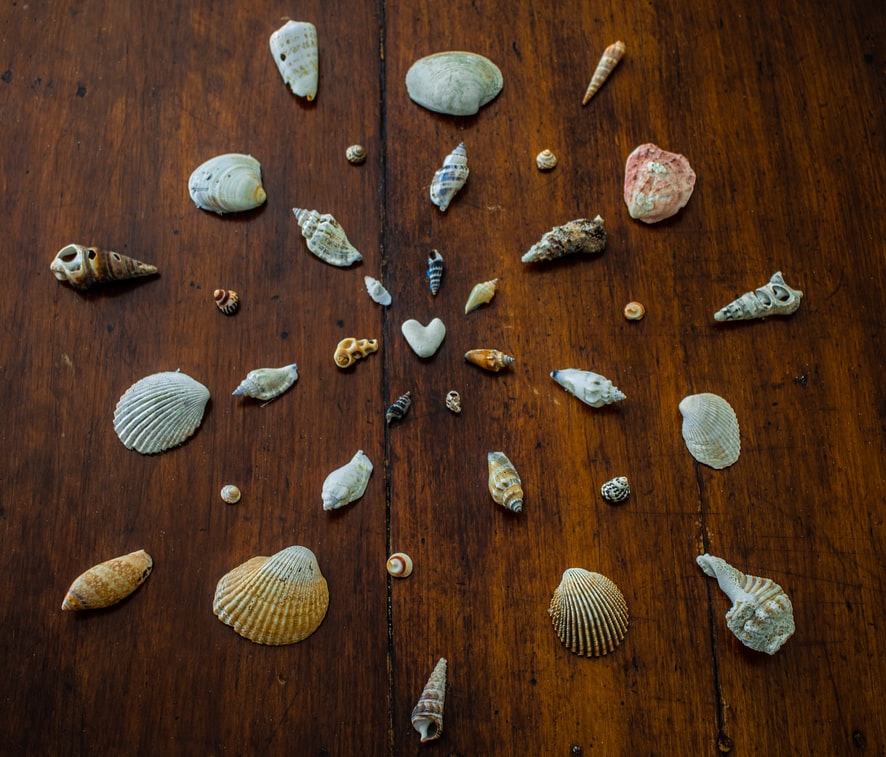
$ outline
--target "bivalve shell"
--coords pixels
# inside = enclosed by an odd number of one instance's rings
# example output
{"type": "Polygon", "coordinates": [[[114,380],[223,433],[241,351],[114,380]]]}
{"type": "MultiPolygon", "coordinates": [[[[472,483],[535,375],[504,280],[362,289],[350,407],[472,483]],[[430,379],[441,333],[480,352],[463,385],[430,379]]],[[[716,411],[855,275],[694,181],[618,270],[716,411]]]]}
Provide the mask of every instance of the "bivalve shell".
{"type": "Polygon", "coordinates": [[[774,273],[768,283],[753,291],[746,292],[714,314],[714,319],[719,322],[764,318],[771,315],[791,315],[799,308],[803,292],[793,289],[785,283],[781,271],[774,273]]]}
{"type": "Polygon", "coordinates": [[[445,158],[442,167],[436,171],[430,186],[430,198],[433,204],[437,206],[441,212],[445,212],[454,197],[467,181],[470,172],[468,166],[465,146],[462,142],[445,158]]]}
{"type": "Polygon", "coordinates": [[[474,53],[461,51],[446,51],[427,56],[416,61],[407,72],[405,81],[408,95],[413,101],[431,111],[456,116],[466,116],[476,114],[482,106],[494,99],[500,92],[503,86],[503,78],[500,69],[488,58],[474,53]]]}
{"type": "Polygon", "coordinates": [[[598,215],[593,220],[585,219],[577,219],[556,227],[547,233],[522,256],[521,261],[525,263],[548,261],[576,253],[597,254],[604,252],[607,237],[603,218],[598,215]]]}
{"type": "Polygon", "coordinates": [[[723,469],[735,463],[740,455],[740,432],[737,417],[732,407],[724,398],[712,393],[703,393],[686,396],[679,404],[679,409],[683,417],[682,436],[691,455],[699,462],[716,469],[723,469]]]}
{"type": "Polygon", "coordinates": [[[342,507],[362,497],[367,487],[370,476],[373,470],[372,463],[362,450],[358,450],[352,459],[345,465],[331,472],[324,481],[322,492],[323,509],[328,511],[342,507]]]}
{"type": "Polygon", "coordinates": [[[245,378],[233,392],[231,396],[243,396],[266,401],[274,399],[292,386],[298,378],[297,365],[293,364],[277,368],[261,368],[250,371],[245,378]]]}
{"type": "Polygon", "coordinates": [[[568,392],[591,407],[598,408],[624,400],[626,396],[607,378],[594,372],[575,369],[562,369],[551,372],[550,376],[568,392]]]}
{"type": "Polygon", "coordinates": [[[513,512],[518,513],[522,511],[524,500],[524,493],[521,480],[513,464],[502,451],[490,451],[487,456],[488,478],[488,489],[494,501],[498,504],[513,512]]]}
{"type": "Polygon", "coordinates": [[[624,187],[624,200],[632,218],[647,223],[655,223],[674,215],[687,204],[694,190],[696,175],[685,156],[666,151],[651,143],[638,146],[626,160],[624,187]]]}
{"type": "Polygon", "coordinates": [[[61,607],[65,611],[75,611],[104,608],[117,603],[135,591],[150,575],[153,565],[153,559],[143,549],[123,556],[114,558],[94,566],[79,576],[69,588],[61,607]]]}
{"type": "Polygon", "coordinates": [[[262,184],[261,167],[258,161],[249,154],[229,153],[211,158],[196,168],[190,176],[188,186],[190,196],[198,208],[220,214],[247,211],[261,206],[266,200],[266,193],[262,184]]]}
{"type": "Polygon", "coordinates": [[[321,260],[338,267],[347,267],[358,261],[362,260],[362,255],[349,241],[343,228],[330,213],[321,214],[315,210],[292,208],[293,212],[301,229],[302,236],[305,238],[308,249],[321,260]]]}
{"type": "Polygon", "coordinates": [[[288,20],[284,25],[271,34],[269,41],[270,51],[281,76],[294,94],[311,102],[317,94],[319,75],[319,61],[317,31],[313,23],[288,20]]]}
{"type": "Polygon", "coordinates": [[[73,287],[80,290],[86,290],[96,284],[125,280],[157,274],[157,267],[116,252],[82,244],[72,243],[64,247],[57,253],[50,266],[53,273],[59,281],[65,281],[73,287]]]}
{"type": "Polygon", "coordinates": [[[631,493],[631,488],[627,477],[623,476],[619,476],[608,481],[601,486],[601,495],[603,499],[613,504],[618,504],[627,500],[631,493]]]}
{"type": "Polygon", "coordinates": [[[411,721],[414,728],[421,736],[421,743],[439,739],[443,732],[443,718],[447,677],[447,662],[446,658],[440,658],[431,674],[411,715],[411,721]]]}
{"type": "Polygon", "coordinates": [[[554,593],[548,610],[556,632],[562,643],[577,656],[600,657],[613,651],[623,641],[629,622],[629,613],[623,594],[611,580],[603,575],[580,568],[569,568],[563,574],[561,582],[554,593]]]}

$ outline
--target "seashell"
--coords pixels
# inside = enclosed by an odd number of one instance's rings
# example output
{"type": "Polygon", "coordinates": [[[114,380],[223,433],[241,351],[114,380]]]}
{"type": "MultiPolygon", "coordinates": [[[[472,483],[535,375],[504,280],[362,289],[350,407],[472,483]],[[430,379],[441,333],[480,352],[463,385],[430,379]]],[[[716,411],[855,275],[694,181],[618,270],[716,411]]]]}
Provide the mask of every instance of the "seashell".
{"type": "Polygon", "coordinates": [[[444,160],[442,167],[436,171],[430,186],[430,198],[433,204],[437,206],[441,212],[445,212],[455,195],[465,184],[469,175],[465,145],[462,141],[444,160]]]}
{"type": "Polygon", "coordinates": [[[421,358],[428,358],[434,355],[439,348],[446,334],[445,324],[438,318],[434,318],[429,324],[425,325],[414,319],[410,319],[404,322],[401,327],[402,334],[413,351],[421,358]]]}
{"type": "Polygon", "coordinates": [[[290,546],[271,556],[256,556],[225,574],[218,582],[213,603],[213,611],[223,623],[230,626],[240,635],[257,644],[284,645],[303,641],[318,628],[326,614],[329,602],[328,588],[313,552],[304,546],[290,546]]]}
{"type": "Polygon", "coordinates": [[[476,114],[482,106],[494,99],[504,86],[501,70],[488,58],[474,53],[461,51],[446,51],[427,56],[416,61],[407,72],[405,82],[408,95],[414,102],[431,111],[448,115],[465,116],[476,114]]]}
{"type": "Polygon", "coordinates": [[[367,290],[371,298],[377,303],[383,306],[389,306],[392,302],[392,298],[390,294],[378,280],[370,276],[364,276],[364,282],[367,290]]]}
{"type": "Polygon", "coordinates": [[[494,501],[513,512],[518,513],[523,510],[524,493],[521,480],[514,466],[504,453],[500,451],[492,451],[487,454],[488,474],[488,488],[494,501]]]}
{"type": "Polygon", "coordinates": [[[427,276],[431,293],[435,296],[438,293],[443,273],[443,257],[437,250],[433,250],[431,255],[428,258],[428,263],[427,276]]]}
{"type": "Polygon", "coordinates": [[[399,578],[405,578],[410,576],[413,571],[413,562],[410,556],[404,553],[399,552],[391,555],[387,560],[386,567],[387,571],[392,577],[399,578]]]}
{"type": "Polygon", "coordinates": [[[84,572],[71,584],[61,606],[62,611],[75,611],[104,608],[113,605],[133,593],[150,575],[153,565],[153,559],[143,549],[101,563],[84,572]]]}
{"type": "Polygon", "coordinates": [[[60,281],[66,281],[73,287],[80,290],[86,290],[95,284],[124,280],[157,274],[159,270],[154,266],[116,252],[105,250],[95,247],[73,243],[64,247],[57,253],[50,266],[56,278],[60,281]]]}
{"type": "Polygon", "coordinates": [[[359,165],[365,162],[367,155],[366,149],[361,145],[355,144],[348,147],[346,151],[346,160],[353,165],[359,165]]]}
{"type": "Polygon", "coordinates": [[[736,414],[727,401],[718,395],[710,393],[702,393],[685,397],[679,404],[679,409],[683,417],[682,436],[691,455],[699,462],[719,470],[732,465],[738,459],[740,451],[740,433],[736,414]]]}
{"type": "Polygon", "coordinates": [[[759,318],[764,318],[770,315],[792,315],[799,307],[803,293],[788,286],[784,281],[782,273],[778,271],[772,276],[769,282],[756,290],[744,293],[738,298],[715,313],[713,318],[719,322],[735,320],[749,320],[759,318]]]}
{"type": "Polygon", "coordinates": [[[630,496],[631,490],[628,479],[624,476],[619,476],[608,481],[601,486],[601,496],[607,501],[611,503],[616,504],[623,502],[630,496]]]}
{"type": "Polygon", "coordinates": [[[411,722],[416,731],[421,735],[421,743],[433,740],[439,739],[443,731],[443,716],[446,687],[447,661],[445,658],[440,658],[431,674],[411,715],[411,722]]]}
{"type": "Polygon", "coordinates": [[[562,643],[577,656],[600,657],[612,652],[623,640],[629,623],[628,609],[623,595],[614,582],[603,575],[580,568],[568,568],[563,574],[561,582],[554,593],[548,610],[556,632],[562,643]]]}
{"type": "Polygon", "coordinates": [[[315,98],[318,86],[319,66],[317,31],[313,23],[288,20],[284,25],[271,34],[269,41],[270,51],[282,78],[290,88],[293,94],[311,101],[315,98]]]}
{"type": "Polygon", "coordinates": [[[636,321],[643,319],[645,315],[645,306],[641,303],[634,301],[627,304],[624,308],[624,316],[627,320],[636,321]]]}
{"type": "Polygon", "coordinates": [[[522,256],[523,263],[547,261],[568,255],[577,253],[598,254],[604,251],[607,238],[603,219],[598,215],[593,220],[585,219],[577,219],[560,226],[555,227],[547,233],[522,256]]]}
{"type": "Polygon", "coordinates": [[[231,396],[243,396],[263,400],[271,400],[280,395],[292,386],[298,378],[297,367],[296,363],[278,368],[261,368],[250,371],[246,377],[234,391],[231,396]]]}
{"type": "Polygon", "coordinates": [[[386,423],[390,424],[394,420],[402,420],[408,411],[411,405],[411,392],[407,391],[396,400],[391,406],[387,408],[385,415],[386,423]]]}
{"type": "Polygon", "coordinates": [[[445,400],[446,406],[452,413],[460,414],[462,410],[462,403],[460,394],[456,390],[452,390],[447,393],[445,400]]]}
{"type": "Polygon", "coordinates": [[[745,645],[752,649],[772,655],[788,640],[795,630],[792,607],[789,597],[779,585],[770,579],[744,574],[717,556],[706,554],[697,557],[696,561],[706,575],[716,578],[720,587],[734,603],[726,615],[727,627],[745,645]]]}
{"type": "Polygon", "coordinates": [[[319,258],[332,265],[340,267],[346,267],[362,259],[362,255],[349,241],[342,227],[331,214],[320,214],[316,211],[297,208],[293,208],[293,212],[300,226],[309,250],[319,258]]]}
{"type": "Polygon", "coordinates": [[[194,433],[201,423],[210,392],[206,387],[186,374],[177,371],[152,374],[136,382],[126,390],[117,403],[114,415],[114,428],[123,445],[144,454],[156,454],[180,445],[194,433]]]}
{"type": "Polygon", "coordinates": [[[465,315],[477,309],[483,304],[490,302],[494,296],[497,288],[498,278],[479,283],[474,286],[465,305],[465,315]]]}
{"type": "Polygon", "coordinates": [[[233,315],[239,308],[240,299],[237,292],[233,290],[219,289],[215,289],[213,293],[213,297],[216,305],[221,312],[227,315],[233,315]]]}
{"type": "Polygon", "coordinates": [[[556,167],[558,161],[553,152],[549,149],[545,149],[536,156],[536,164],[539,171],[549,171],[556,167]]]}
{"type": "Polygon", "coordinates": [[[364,493],[373,469],[372,463],[362,450],[358,450],[352,459],[345,465],[331,472],[325,480],[322,489],[323,510],[333,510],[348,504],[360,498],[364,493]]]}
{"type": "Polygon", "coordinates": [[[351,337],[342,340],[338,344],[333,357],[336,364],[341,368],[346,368],[351,366],[358,360],[365,357],[370,354],[376,352],[378,348],[378,340],[374,339],[358,339],[351,337]]]}
{"type": "Polygon", "coordinates": [[[625,395],[608,379],[597,373],[575,369],[564,369],[551,372],[550,376],[567,391],[589,406],[597,408],[627,399],[625,395]]]}
{"type": "Polygon", "coordinates": [[[262,184],[261,167],[258,161],[250,155],[235,153],[230,153],[213,157],[196,168],[189,178],[188,187],[190,196],[198,208],[220,214],[247,211],[261,206],[266,200],[266,193],[262,184]]]}
{"type": "Polygon", "coordinates": [[[654,223],[673,216],[689,202],[697,178],[686,157],[680,154],[668,152],[651,143],[638,146],[628,157],[625,168],[624,199],[632,218],[647,223],[654,223]]]}
{"type": "Polygon", "coordinates": [[[229,484],[222,487],[220,494],[222,501],[228,504],[235,504],[241,500],[241,492],[237,486],[229,484]]]}
{"type": "Polygon", "coordinates": [[[515,358],[495,349],[487,348],[470,349],[464,356],[465,360],[486,370],[496,372],[511,365],[515,360],[515,358]]]}
{"type": "Polygon", "coordinates": [[[582,100],[582,106],[586,105],[603,84],[626,52],[625,44],[619,40],[606,48],[598,64],[582,100]]]}

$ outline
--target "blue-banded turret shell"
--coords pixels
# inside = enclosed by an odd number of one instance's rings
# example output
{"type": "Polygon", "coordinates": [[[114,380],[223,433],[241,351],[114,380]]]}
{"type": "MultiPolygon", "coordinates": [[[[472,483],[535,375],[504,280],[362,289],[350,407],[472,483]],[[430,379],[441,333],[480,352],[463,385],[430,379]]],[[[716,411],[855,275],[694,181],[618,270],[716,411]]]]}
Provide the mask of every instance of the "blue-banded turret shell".
{"type": "Polygon", "coordinates": [[[270,51],[281,76],[294,94],[311,101],[315,98],[318,89],[319,69],[319,61],[317,31],[313,23],[288,20],[284,25],[271,34],[269,41],[270,51]]]}
{"type": "Polygon", "coordinates": [[[362,450],[358,450],[352,459],[345,465],[331,472],[325,480],[322,489],[323,508],[328,511],[342,507],[362,497],[366,489],[373,467],[372,463],[362,450]]]}
{"type": "Polygon", "coordinates": [[[152,571],[153,559],[143,549],[126,555],[111,559],[94,566],[80,575],[69,588],[61,607],[65,611],[75,611],[104,608],[113,605],[133,593],[148,577],[152,571]]]}
{"type": "Polygon", "coordinates": [[[293,212],[301,229],[302,235],[305,239],[308,249],[319,258],[332,265],[340,267],[346,267],[362,259],[362,255],[349,241],[342,227],[331,214],[321,214],[315,210],[292,208],[293,212]]]}
{"type": "Polygon", "coordinates": [[[158,273],[157,267],[116,252],[82,244],[74,243],[67,245],[57,253],[50,266],[53,273],[59,281],[65,281],[73,287],[80,290],[86,290],[95,284],[107,283],[152,275],[158,273]]]}
{"type": "Polygon", "coordinates": [[[562,369],[551,372],[550,376],[568,392],[589,406],[597,408],[623,400],[627,397],[608,379],[597,373],[575,369],[562,369]]]}
{"type": "Polygon", "coordinates": [[[513,464],[502,451],[490,451],[487,456],[488,480],[488,489],[494,501],[513,512],[518,513],[522,511],[524,500],[524,491],[522,487],[522,482],[513,464]]]}
{"type": "Polygon", "coordinates": [[[501,70],[488,58],[474,53],[461,51],[446,51],[427,56],[416,61],[408,70],[405,81],[408,95],[413,101],[429,110],[447,115],[464,116],[476,114],[480,108],[496,97],[504,86],[501,70]]]}
{"type": "Polygon", "coordinates": [[[292,386],[298,378],[297,365],[293,364],[277,368],[261,368],[250,371],[246,377],[232,393],[233,396],[243,396],[266,401],[271,400],[280,395],[292,386]]]}
{"type": "Polygon", "coordinates": [[[190,177],[188,185],[190,195],[197,207],[220,214],[250,210],[262,205],[266,199],[266,194],[262,184],[260,163],[250,155],[235,153],[228,153],[211,158],[195,169],[190,177]]]}
{"type": "Polygon", "coordinates": [[[548,261],[575,253],[595,254],[602,253],[606,245],[607,237],[603,218],[598,215],[592,220],[581,218],[553,228],[548,232],[522,256],[522,263],[548,261]]]}
{"type": "Polygon", "coordinates": [[[430,199],[442,212],[446,210],[457,192],[464,186],[469,175],[465,145],[462,141],[444,160],[442,167],[436,171],[430,186],[430,199]]]}
{"type": "Polygon", "coordinates": [[[679,404],[679,410],[683,417],[682,436],[691,455],[699,462],[716,469],[722,469],[736,462],[740,453],[740,432],[737,417],[732,407],[724,398],[712,393],[701,393],[684,397],[679,404]]]}
{"type": "Polygon", "coordinates": [[[625,636],[629,621],[628,609],[623,595],[614,582],[605,576],[580,568],[568,568],[563,574],[561,582],[554,593],[548,610],[555,630],[562,643],[577,656],[600,657],[613,651],[621,642],[625,636]]]}
{"type": "Polygon", "coordinates": [[[402,420],[405,416],[411,406],[411,392],[408,391],[402,395],[391,405],[387,409],[385,415],[385,419],[388,424],[395,420],[402,420]]]}
{"type": "Polygon", "coordinates": [[[746,292],[714,314],[714,319],[719,322],[764,318],[771,315],[791,315],[799,308],[803,292],[793,289],[785,283],[782,273],[779,271],[774,274],[768,283],[753,291],[746,292]]]}
{"type": "Polygon", "coordinates": [[[444,268],[444,262],[443,257],[438,250],[432,250],[432,254],[428,256],[428,261],[427,276],[431,293],[436,296],[439,290],[444,268]]]}

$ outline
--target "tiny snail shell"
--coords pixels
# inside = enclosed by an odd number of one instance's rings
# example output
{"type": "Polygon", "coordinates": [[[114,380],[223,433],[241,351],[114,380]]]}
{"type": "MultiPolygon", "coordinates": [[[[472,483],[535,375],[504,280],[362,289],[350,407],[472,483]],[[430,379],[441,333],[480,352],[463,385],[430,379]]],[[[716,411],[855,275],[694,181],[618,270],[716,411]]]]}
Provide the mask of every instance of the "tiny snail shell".
{"type": "Polygon", "coordinates": [[[215,303],[220,311],[226,315],[233,315],[239,309],[240,299],[238,294],[235,290],[218,289],[214,289],[213,296],[215,303]]]}
{"type": "Polygon", "coordinates": [[[346,151],[346,157],[349,163],[353,165],[359,165],[365,162],[367,155],[366,149],[361,144],[355,144],[348,147],[346,151]]]}
{"type": "Polygon", "coordinates": [[[549,149],[545,149],[536,156],[536,164],[539,171],[549,171],[556,167],[557,163],[557,156],[549,149]]]}
{"type": "Polygon", "coordinates": [[[228,504],[235,504],[241,500],[241,492],[238,487],[232,484],[229,484],[222,487],[220,494],[222,500],[228,504]]]}
{"type": "Polygon", "coordinates": [[[393,553],[387,560],[386,567],[388,572],[392,577],[399,578],[405,578],[410,576],[413,571],[413,562],[410,556],[404,553],[393,553]]]}
{"type": "Polygon", "coordinates": [[[624,317],[628,320],[637,321],[642,319],[645,315],[645,307],[641,302],[631,301],[624,308],[624,317]]]}

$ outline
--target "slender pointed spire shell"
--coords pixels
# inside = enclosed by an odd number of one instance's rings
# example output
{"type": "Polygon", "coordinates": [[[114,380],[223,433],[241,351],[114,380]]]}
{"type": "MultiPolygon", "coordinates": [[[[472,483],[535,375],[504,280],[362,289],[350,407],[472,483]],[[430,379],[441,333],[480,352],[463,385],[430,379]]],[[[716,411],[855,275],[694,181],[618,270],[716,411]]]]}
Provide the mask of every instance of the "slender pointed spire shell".
{"type": "Polygon", "coordinates": [[[411,715],[411,721],[415,729],[421,736],[421,743],[439,739],[443,732],[443,717],[447,678],[447,658],[440,658],[431,674],[411,715]]]}
{"type": "Polygon", "coordinates": [[[64,247],[57,253],[50,266],[56,278],[60,281],[65,281],[78,290],[86,290],[96,284],[118,281],[157,274],[158,270],[156,266],[148,264],[122,254],[92,246],[73,243],[64,247]]]}

